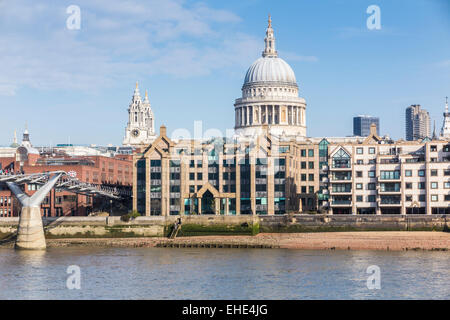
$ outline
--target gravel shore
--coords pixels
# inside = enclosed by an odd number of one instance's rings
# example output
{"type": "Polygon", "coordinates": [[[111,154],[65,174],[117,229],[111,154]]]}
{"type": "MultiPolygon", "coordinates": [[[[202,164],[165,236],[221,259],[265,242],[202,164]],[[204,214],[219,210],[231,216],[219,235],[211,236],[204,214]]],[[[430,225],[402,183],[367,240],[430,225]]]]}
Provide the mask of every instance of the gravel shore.
{"type": "Polygon", "coordinates": [[[159,246],[168,247],[233,247],[302,249],[319,250],[391,250],[395,251],[408,250],[427,250],[450,251],[450,233],[440,232],[372,232],[296,233],[286,233],[274,234],[264,233],[253,236],[214,236],[180,237],[175,239],[159,238],[96,238],[74,239],[47,239],[47,247],[71,247],[75,246],[94,247],[155,247],[159,246]]]}

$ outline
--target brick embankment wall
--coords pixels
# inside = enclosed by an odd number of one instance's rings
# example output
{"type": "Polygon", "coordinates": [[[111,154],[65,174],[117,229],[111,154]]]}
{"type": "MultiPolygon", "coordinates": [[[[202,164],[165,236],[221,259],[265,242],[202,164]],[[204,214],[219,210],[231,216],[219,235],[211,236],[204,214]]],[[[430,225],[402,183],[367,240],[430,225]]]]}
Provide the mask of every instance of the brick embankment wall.
{"type": "Polygon", "coordinates": [[[275,232],[289,233],[310,232],[325,232],[348,231],[445,231],[450,225],[450,217],[448,218],[444,215],[409,215],[405,216],[395,215],[384,215],[380,216],[370,215],[293,215],[290,216],[286,215],[281,217],[277,216],[263,216],[259,217],[259,231],[272,233],[275,232]]]}

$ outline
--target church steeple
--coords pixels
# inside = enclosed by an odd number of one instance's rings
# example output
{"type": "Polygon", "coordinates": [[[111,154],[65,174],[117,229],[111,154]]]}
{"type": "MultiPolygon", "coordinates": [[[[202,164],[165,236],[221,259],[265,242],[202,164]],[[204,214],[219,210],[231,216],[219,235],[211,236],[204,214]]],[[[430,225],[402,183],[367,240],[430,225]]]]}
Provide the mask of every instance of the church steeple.
{"type": "Polygon", "coordinates": [[[32,146],[30,140],[28,128],[27,123],[25,126],[25,130],[23,134],[22,142],[22,146],[29,147],[31,147],[32,146]]]}
{"type": "Polygon", "coordinates": [[[441,130],[441,135],[440,133],[441,138],[450,139],[450,113],[448,109],[448,97],[446,97],[445,112],[443,113],[444,119],[443,124],[441,130]]]}
{"type": "Polygon", "coordinates": [[[275,41],[274,32],[272,26],[272,22],[270,14],[269,13],[268,22],[268,26],[266,30],[266,36],[264,40],[265,42],[265,48],[262,54],[263,57],[277,57],[277,52],[275,49],[275,41]]]}
{"type": "Polygon", "coordinates": [[[128,146],[133,146],[151,143],[156,137],[154,133],[154,123],[153,116],[147,90],[145,90],[145,97],[143,101],[140,95],[138,82],[136,82],[136,86],[134,92],[133,97],[128,109],[128,122],[125,131],[125,136],[123,141],[123,145],[128,146]]]}
{"type": "Polygon", "coordinates": [[[149,104],[150,103],[149,100],[148,96],[148,92],[149,91],[145,90],[145,95],[144,102],[145,104],[149,104]]]}
{"type": "Polygon", "coordinates": [[[136,85],[133,96],[133,101],[139,101],[141,100],[138,84],[137,80],[136,82],[136,85]]]}

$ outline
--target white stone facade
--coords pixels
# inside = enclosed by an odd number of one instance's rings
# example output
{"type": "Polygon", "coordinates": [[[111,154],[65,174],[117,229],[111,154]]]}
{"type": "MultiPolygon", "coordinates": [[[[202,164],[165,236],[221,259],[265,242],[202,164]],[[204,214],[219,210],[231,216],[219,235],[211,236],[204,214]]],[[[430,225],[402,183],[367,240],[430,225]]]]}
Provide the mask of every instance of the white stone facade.
{"type": "Polygon", "coordinates": [[[306,104],[305,99],[299,97],[298,87],[294,73],[290,66],[283,60],[279,58],[275,46],[275,39],[270,17],[269,18],[269,24],[266,32],[265,47],[261,58],[257,59],[248,69],[242,89],[242,97],[235,100],[235,131],[238,136],[245,137],[254,137],[262,133],[263,126],[267,125],[271,134],[280,137],[284,136],[302,140],[306,139],[306,104]]]}
{"type": "Polygon", "coordinates": [[[144,100],[141,99],[138,86],[137,82],[133,97],[128,109],[129,117],[128,123],[125,132],[125,136],[123,142],[123,146],[139,146],[149,144],[155,140],[156,136],[154,130],[154,117],[148,97],[148,93],[146,92],[144,100]]]}
{"type": "Polygon", "coordinates": [[[441,130],[440,137],[442,139],[450,139],[450,113],[448,109],[448,98],[446,98],[446,102],[445,111],[443,114],[444,118],[443,123],[441,130]]]}

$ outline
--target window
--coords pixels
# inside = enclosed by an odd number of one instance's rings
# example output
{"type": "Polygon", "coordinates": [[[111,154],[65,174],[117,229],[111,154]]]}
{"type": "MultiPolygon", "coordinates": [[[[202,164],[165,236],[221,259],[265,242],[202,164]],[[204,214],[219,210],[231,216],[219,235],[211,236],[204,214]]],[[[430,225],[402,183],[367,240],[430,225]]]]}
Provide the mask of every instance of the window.
{"type": "Polygon", "coordinates": [[[314,162],[309,162],[308,165],[309,169],[314,169],[314,162]]]}
{"type": "Polygon", "coordinates": [[[306,193],[306,186],[302,186],[301,188],[301,192],[304,193],[306,193]]]}
{"type": "Polygon", "coordinates": [[[195,180],[195,173],[189,173],[189,179],[191,180],[195,180]]]}
{"type": "Polygon", "coordinates": [[[359,159],[358,158],[357,163],[358,165],[362,165],[363,164],[363,160],[359,159]]]}
{"type": "Polygon", "coordinates": [[[362,171],[356,171],[356,177],[362,177],[362,171]]]}
{"type": "Polygon", "coordinates": [[[197,180],[202,180],[203,178],[202,173],[197,173],[197,180]]]}
{"type": "Polygon", "coordinates": [[[369,154],[375,154],[375,148],[374,147],[370,147],[369,150],[369,154]]]}
{"type": "Polygon", "coordinates": [[[301,157],[306,157],[306,149],[302,149],[301,152],[301,157]]]}
{"type": "Polygon", "coordinates": [[[301,164],[301,169],[306,169],[306,162],[302,161],[301,164]]]}
{"type": "Polygon", "coordinates": [[[356,197],[356,202],[363,202],[363,196],[359,195],[357,196],[356,197]]]}
{"type": "Polygon", "coordinates": [[[376,159],[369,159],[368,163],[371,164],[376,164],[376,159]]]}
{"type": "Polygon", "coordinates": [[[314,174],[309,174],[308,179],[310,181],[314,181],[314,174]]]}
{"type": "Polygon", "coordinates": [[[431,201],[435,202],[438,201],[438,195],[431,195],[431,201]]]}
{"type": "Polygon", "coordinates": [[[195,187],[196,186],[193,185],[189,186],[189,191],[190,193],[194,193],[195,191],[195,187]]]}
{"type": "Polygon", "coordinates": [[[444,170],[444,176],[450,176],[450,170],[444,170]]]}
{"type": "Polygon", "coordinates": [[[369,195],[367,198],[367,202],[376,202],[376,196],[374,195],[369,195]]]}
{"type": "Polygon", "coordinates": [[[309,186],[309,193],[314,193],[314,186],[309,186]]]}
{"type": "Polygon", "coordinates": [[[363,148],[358,147],[357,149],[356,147],[356,153],[359,154],[363,154],[363,148]]]}
{"type": "Polygon", "coordinates": [[[200,168],[202,167],[202,160],[197,160],[197,167],[200,168]]]}
{"type": "Polygon", "coordinates": [[[301,174],[301,181],[306,181],[306,174],[301,174]]]}
{"type": "Polygon", "coordinates": [[[425,189],[425,182],[419,182],[418,185],[418,189],[425,189]]]}
{"type": "Polygon", "coordinates": [[[445,201],[450,201],[450,195],[445,195],[444,198],[445,201]]]}
{"type": "Polygon", "coordinates": [[[332,164],[333,168],[350,168],[350,157],[343,149],[339,149],[336,153],[332,158],[332,164]]]}
{"type": "Polygon", "coordinates": [[[396,192],[400,191],[400,183],[380,183],[380,191],[385,192],[396,192]]]}
{"type": "Polygon", "coordinates": [[[405,183],[405,189],[412,189],[412,183],[405,183]]]}
{"type": "Polygon", "coordinates": [[[412,201],[412,195],[406,195],[405,197],[405,201],[410,202],[412,201]]]}
{"type": "Polygon", "coordinates": [[[314,150],[313,149],[309,149],[308,152],[308,157],[314,157],[314,150]]]}
{"type": "Polygon", "coordinates": [[[195,161],[194,160],[190,160],[190,168],[194,168],[195,166],[195,161]]]}
{"type": "Polygon", "coordinates": [[[426,196],[424,194],[420,194],[422,195],[419,195],[418,200],[419,198],[419,202],[425,202],[426,200],[426,196]]]}
{"type": "Polygon", "coordinates": [[[437,170],[436,169],[432,169],[430,172],[430,175],[433,176],[437,176],[438,174],[437,170]]]}
{"type": "Polygon", "coordinates": [[[368,190],[375,190],[376,188],[376,184],[374,183],[368,183],[368,190]]]}
{"type": "Polygon", "coordinates": [[[337,184],[333,184],[332,187],[332,191],[335,192],[351,192],[351,187],[353,186],[349,183],[339,183],[337,184]]]}
{"type": "Polygon", "coordinates": [[[357,183],[356,185],[356,189],[361,190],[363,188],[363,184],[361,183],[357,183]]]}
{"type": "Polygon", "coordinates": [[[412,170],[405,170],[405,176],[407,177],[411,177],[412,175],[412,170]]]}
{"type": "Polygon", "coordinates": [[[384,180],[395,179],[399,179],[400,177],[400,171],[396,170],[394,171],[381,171],[380,174],[380,179],[384,180]]]}
{"type": "Polygon", "coordinates": [[[445,189],[449,189],[450,187],[450,182],[444,182],[444,187],[445,189]]]}
{"type": "Polygon", "coordinates": [[[425,170],[418,170],[418,176],[422,177],[425,176],[425,170]]]}
{"type": "Polygon", "coordinates": [[[150,163],[151,167],[160,167],[161,165],[161,160],[150,160],[150,163]]]}
{"type": "Polygon", "coordinates": [[[369,178],[374,178],[375,176],[375,171],[369,171],[368,174],[369,178]]]}
{"type": "Polygon", "coordinates": [[[430,147],[430,151],[433,152],[437,151],[437,146],[435,145],[431,145],[430,147]]]}
{"type": "Polygon", "coordinates": [[[437,189],[438,187],[438,183],[436,182],[431,182],[431,189],[437,189]]]}
{"type": "Polygon", "coordinates": [[[153,180],[161,180],[161,172],[151,172],[150,177],[153,180]]]}

